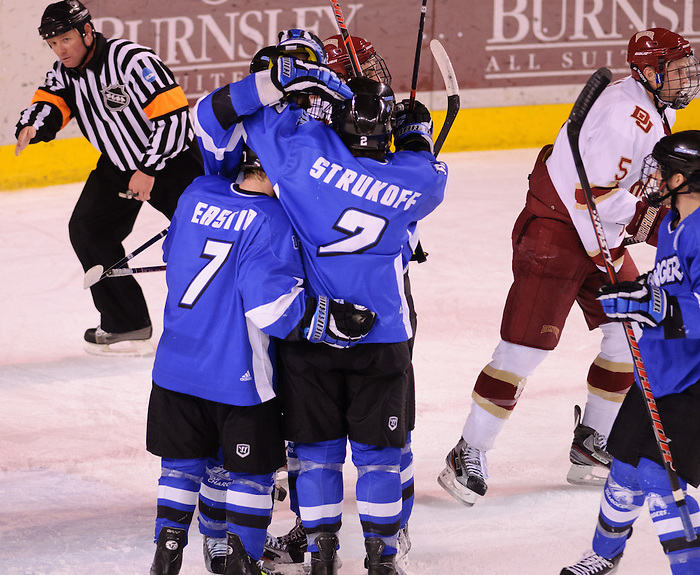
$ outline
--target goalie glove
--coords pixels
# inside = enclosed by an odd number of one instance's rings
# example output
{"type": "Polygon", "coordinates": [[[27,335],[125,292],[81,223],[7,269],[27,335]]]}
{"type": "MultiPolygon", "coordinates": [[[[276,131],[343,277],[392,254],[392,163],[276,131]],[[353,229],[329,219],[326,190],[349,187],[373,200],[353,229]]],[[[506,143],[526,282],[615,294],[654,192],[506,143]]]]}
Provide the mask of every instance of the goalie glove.
{"type": "Polygon", "coordinates": [[[263,105],[272,105],[288,95],[296,93],[313,94],[329,101],[336,100],[340,101],[353,97],[353,92],[338,77],[333,71],[323,66],[291,57],[280,57],[274,63],[269,71],[265,70],[256,73],[256,84],[260,100],[263,105]]]}
{"type": "Polygon", "coordinates": [[[654,327],[665,321],[669,308],[669,301],[667,292],[663,289],[648,282],[648,274],[639,276],[636,280],[603,285],[599,290],[597,299],[601,302],[604,311],[607,316],[618,321],[633,321],[654,327]]]}
{"type": "Polygon", "coordinates": [[[668,212],[670,208],[666,206],[656,207],[651,207],[645,196],[637,203],[635,213],[631,221],[626,227],[626,232],[630,235],[625,240],[625,244],[628,245],[645,242],[653,246],[657,246],[658,230],[660,223],[668,212]]]}
{"type": "Polygon", "coordinates": [[[429,111],[424,104],[416,100],[414,102],[414,108],[410,111],[410,99],[405,99],[396,106],[395,116],[396,122],[394,132],[394,139],[396,150],[408,150],[417,151],[424,150],[433,152],[433,122],[429,111]]]}
{"type": "Polygon", "coordinates": [[[324,343],[336,348],[344,348],[351,347],[358,343],[369,333],[376,319],[376,314],[365,307],[349,303],[342,300],[335,300],[325,296],[319,296],[318,300],[310,297],[307,303],[307,312],[301,326],[302,332],[305,338],[314,343],[324,343]]]}

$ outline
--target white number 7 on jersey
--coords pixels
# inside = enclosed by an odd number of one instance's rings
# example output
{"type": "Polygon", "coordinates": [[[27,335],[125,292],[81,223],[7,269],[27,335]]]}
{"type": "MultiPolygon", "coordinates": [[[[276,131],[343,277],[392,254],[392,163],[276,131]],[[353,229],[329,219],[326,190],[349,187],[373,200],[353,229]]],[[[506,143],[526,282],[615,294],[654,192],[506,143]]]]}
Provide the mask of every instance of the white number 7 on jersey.
{"type": "Polygon", "coordinates": [[[209,239],[207,239],[204,248],[200,257],[206,259],[210,260],[192,280],[181,299],[178,305],[185,308],[191,309],[196,303],[203,293],[213,280],[221,267],[226,261],[235,242],[225,242],[209,239]]]}

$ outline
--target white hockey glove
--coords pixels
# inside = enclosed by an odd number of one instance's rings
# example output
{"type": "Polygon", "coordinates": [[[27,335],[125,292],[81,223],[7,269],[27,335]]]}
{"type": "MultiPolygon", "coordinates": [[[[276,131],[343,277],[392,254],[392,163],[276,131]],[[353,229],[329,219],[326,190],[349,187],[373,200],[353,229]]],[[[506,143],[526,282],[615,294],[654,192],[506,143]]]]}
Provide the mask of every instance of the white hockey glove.
{"type": "Polygon", "coordinates": [[[295,93],[313,94],[330,101],[336,100],[340,101],[353,97],[353,92],[338,77],[332,70],[323,66],[290,57],[281,57],[276,60],[269,71],[265,70],[256,74],[256,84],[262,105],[270,105],[279,101],[287,95],[295,93]]]}
{"type": "Polygon", "coordinates": [[[358,343],[368,334],[375,322],[376,314],[365,307],[349,303],[342,300],[335,300],[325,296],[319,296],[318,301],[310,297],[307,306],[307,310],[314,311],[309,319],[309,312],[302,322],[302,331],[306,339],[314,343],[324,343],[336,348],[344,348],[351,347],[358,343]]]}
{"type": "Polygon", "coordinates": [[[636,280],[603,285],[599,290],[597,299],[600,301],[607,316],[618,321],[633,321],[653,327],[657,326],[664,321],[669,310],[668,294],[665,290],[648,282],[648,274],[639,276],[636,280]]]}
{"type": "Polygon", "coordinates": [[[395,113],[396,123],[394,131],[394,136],[395,146],[397,150],[409,149],[412,150],[428,150],[433,153],[433,122],[429,111],[424,104],[416,100],[414,103],[414,109],[410,111],[410,99],[405,99],[396,106],[395,113]]]}

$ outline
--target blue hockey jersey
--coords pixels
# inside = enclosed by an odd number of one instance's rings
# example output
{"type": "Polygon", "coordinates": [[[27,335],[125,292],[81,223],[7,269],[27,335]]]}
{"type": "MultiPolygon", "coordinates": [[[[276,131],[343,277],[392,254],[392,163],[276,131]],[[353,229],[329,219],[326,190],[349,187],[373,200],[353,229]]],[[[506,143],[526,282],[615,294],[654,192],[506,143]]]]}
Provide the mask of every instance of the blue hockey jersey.
{"type": "Polygon", "coordinates": [[[305,309],[304,275],[298,244],[289,221],[278,200],[267,196],[240,191],[231,181],[219,176],[200,176],[181,195],[163,246],[168,291],[164,315],[164,330],[157,349],[153,371],[153,381],[164,388],[231,405],[254,405],[271,399],[275,396],[274,351],[270,336],[285,338],[302,319],[305,309]]]}
{"type": "MultiPolygon", "coordinates": [[[[223,89],[229,90],[231,115],[244,125],[246,142],[258,155],[301,242],[309,295],[325,294],[368,307],[378,315],[375,324],[364,343],[405,341],[412,336],[408,307],[404,294],[404,251],[416,222],[431,213],[443,200],[447,179],[447,167],[427,152],[403,151],[388,155],[384,161],[354,157],[333,129],[311,118],[302,110],[294,106],[261,107],[254,74],[223,89]]],[[[210,100],[200,103],[200,115],[221,116],[210,100]]],[[[217,121],[209,121],[213,142],[227,129],[217,121]]]]}
{"type": "Polygon", "coordinates": [[[653,393],[657,397],[679,392],[700,381],[700,208],[683,220],[674,230],[670,226],[676,214],[672,209],[660,224],[655,264],[651,282],[665,289],[669,295],[676,297],[681,310],[685,331],[685,338],[664,339],[664,326],[645,327],[638,343],[653,393]]]}

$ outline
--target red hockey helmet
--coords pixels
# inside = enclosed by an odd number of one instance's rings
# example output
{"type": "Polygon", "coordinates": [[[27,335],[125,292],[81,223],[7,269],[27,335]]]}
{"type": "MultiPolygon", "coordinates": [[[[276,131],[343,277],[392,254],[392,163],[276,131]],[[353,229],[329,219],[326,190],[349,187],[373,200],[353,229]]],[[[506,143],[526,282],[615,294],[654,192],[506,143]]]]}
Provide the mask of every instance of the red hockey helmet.
{"type": "MultiPolygon", "coordinates": [[[[364,75],[388,86],[391,86],[391,76],[384,60],[376,51],[370,42],[358,36],[350,36],[351,40],[364,75]]],[[[324,42],[324,46],[328,59],[327,65],[337,74],[344,79],[350,78],[354,75],[349,56],[346,50],[342,36],[338,34],[327,38],[324,42]]]]}
{"type": "Polygon", "coordinates": [[[656,73],[663,73],[666,63],[692,55],[693,51],[688,41],[678,34],[663,28],[652,28],[637,33],[631,38],[628,45],[627,60],[633,71],[633,76],[637,79],[641,79],[640,75],[647,66],[652,67],[656,73]]]}

